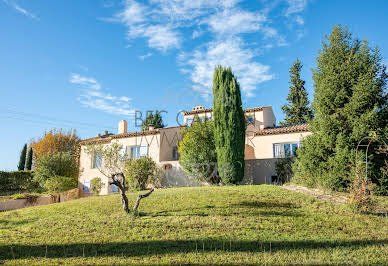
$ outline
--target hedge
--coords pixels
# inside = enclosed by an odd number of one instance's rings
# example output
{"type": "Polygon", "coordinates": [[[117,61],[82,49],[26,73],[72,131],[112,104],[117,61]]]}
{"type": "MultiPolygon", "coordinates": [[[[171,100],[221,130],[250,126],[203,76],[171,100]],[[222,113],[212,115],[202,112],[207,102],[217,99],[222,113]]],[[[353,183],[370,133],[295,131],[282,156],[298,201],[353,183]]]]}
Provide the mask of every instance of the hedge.
{"type": "Polygon", "coordinates": [[[36,188],[40,187],[39,186],[33,179],[33,171],[16,171],[10,172],[0,171],[0,191],[7,191],[26,190],[36,188]]]}

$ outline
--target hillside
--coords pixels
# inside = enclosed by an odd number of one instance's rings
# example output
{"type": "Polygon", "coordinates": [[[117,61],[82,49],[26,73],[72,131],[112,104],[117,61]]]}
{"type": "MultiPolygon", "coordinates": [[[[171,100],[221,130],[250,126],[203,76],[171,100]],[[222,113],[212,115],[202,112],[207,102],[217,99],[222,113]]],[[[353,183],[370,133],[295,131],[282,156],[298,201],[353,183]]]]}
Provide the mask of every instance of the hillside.
{"type": "MultiPolygon", "coordinates": [[[[35,207],[0,213],[0,263],[50,264],[57,263],[80,264],[92,264],[135,263],[139,264],[172,263],[222,264],[251,263],[274,263],[278,264],[301,263],[309,264],[344,263],[388,263],[387,255],[388,247],[388,219],[371,215],[356,215],[345,205],[336,205],[318,200],[311,197],[286,190],[280,187],[262,185],[257,186],[174,188],[156,190],[150,197],[142,200],[139,210],[142,216],[136,217],[127,215],[121,210],[119,195],[114,195],[86,198],[64,203],[35,207]]],[[[136,193],[127,193],[132,203],[136,197],[136,193]]]]}

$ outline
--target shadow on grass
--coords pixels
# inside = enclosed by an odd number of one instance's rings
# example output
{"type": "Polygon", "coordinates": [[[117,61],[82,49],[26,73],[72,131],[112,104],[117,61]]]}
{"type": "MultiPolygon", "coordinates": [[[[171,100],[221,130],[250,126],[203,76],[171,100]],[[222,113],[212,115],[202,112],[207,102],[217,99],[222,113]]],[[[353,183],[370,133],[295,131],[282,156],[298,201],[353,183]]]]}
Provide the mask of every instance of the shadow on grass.
{"type": "Polygon", "coordinates": [[[234,205],[234,206],[241,207],[261,208],[286,208],[291,209],[300,208],[300,207],[292,203],[286,202],[282,202],[272,201],[268,202],[264,201],[243,201],[239,203],[234,205]]]}
{"type": "Polygon", "coordinates": [[[228,207],[217,207],[208,205],[203,207],[191,208],[180,209],[172,211],[161,211],[147,214],[143,212],[143,216],[159,217],[160,216],[166,217],[171,216],[178,216],[189,217],[200,216],[204,217],[212,215],[229,216],[233,216],[237,215],[242,216],[286,216],[299,217],[303,215],[299,213],[294,210],[299,207],[295,205],[287,203],[271,202],[254,202],[246,201],[239,204],[235,204],[228,207]],[[243,209],[236,210],[236,207],[240,208],[244,208],[247,210],[241,210],[243,209]],[[259,210],[259,208],[266,208],[266,210],[259,210]],[[275,208],[283,208],[277,211],[275,208]]]}
{"type": "Polygon", "coordinates": [[[0,220],[0,226],[7,225],[13,225],[11,226],[18,225],[22,225],[34,222],[38,219],[27,219],[25,220],[20,220],[16,221],[8,220],[0,220]]]}
{"type": "Polygon", "coordinates": [[[190,252],[195,253],[200,253],[217,251],[232,252],[269,252],[299,250],[318,250],[323,249],[346,248],[353,249],[374,246],[388,245],[388,239],[382,240],[360,240],[338,241],[314,241],[310,240],[292,241],[278,241],[270,242],[266,241],[262,242],[258,241],[202,240],[175,240],[136,241],[123,243],[88,243],[72,244],[38,245],[22,245],[18,244],[12,245],[0,245],[0,260],[31,258],[33,257],[60,258],[83,257],[98,257],[113,256],[128,257],[186,253],[190,252]]]}

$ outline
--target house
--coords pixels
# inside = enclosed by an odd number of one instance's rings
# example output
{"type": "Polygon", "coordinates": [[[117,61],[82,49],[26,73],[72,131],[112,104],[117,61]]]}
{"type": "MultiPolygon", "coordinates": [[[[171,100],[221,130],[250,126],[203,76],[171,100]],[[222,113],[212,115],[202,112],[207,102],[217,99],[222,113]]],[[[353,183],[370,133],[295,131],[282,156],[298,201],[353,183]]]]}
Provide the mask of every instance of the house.
{"type": "MultiPolygon", "coordinates": [[[[101,194],[108,194],[117,191],[116,187],[108,185],[108,179],[97,169],[101,166],[103,158],[99,155],[91,156],[85,152],[85,144],[96,143],[107,145],[115,142],[121,144],[129,157],[135,159],[144,156],[149,156],[166,171],[163,186],[196,186],[201,184],[186,174],[179,164],[179,155],[177,151],[177,144],[182,138],[181,131],[184,127],[180,126],[155,129],[150,126],[148,131],[132,132],[127,132],[127,123],[124,119],[118,123],[118,131],[116,135],[106,131],[103,135],[81,141],[80,165],[79,188],[86,193],[90,193],[90,180],[100,176],[104,184],[101,194]]],[[[271,106],[244,109],[247,120],[246,142],[245,149],[245,176],[243,182],[251,184],[272,184],[276,178],[275,163],[279,158],[290,157],[294,156],[304,137],[310,134],[309,124],[302,124],[286,126],[276,126],[276,120],[271,106]]],[[[204,119],[212,119],[212,109],[206,109],[201,106],[196,106],[191,111],[183,112],[185,126],[190,126],[196,116],[200,121],[204,119]]]]}

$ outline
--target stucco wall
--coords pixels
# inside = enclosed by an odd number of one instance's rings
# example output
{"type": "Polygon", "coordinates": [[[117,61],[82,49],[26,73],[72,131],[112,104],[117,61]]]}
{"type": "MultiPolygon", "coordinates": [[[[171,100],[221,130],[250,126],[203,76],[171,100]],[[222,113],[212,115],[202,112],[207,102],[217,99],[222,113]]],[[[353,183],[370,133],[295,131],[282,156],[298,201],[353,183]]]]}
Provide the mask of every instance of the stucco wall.
{"type": "Polygon", "coordinates": [[[195,179],[186,174],[183,169],[180,165],[178,161],[166,161],[161,164],[162,168],[168,168],[164,170],[164,176],[161,183],[163,187],[178,187],[197,186],[206,185],[206,183],[203,183],[199,182],[195,179]]]}
{"type": "Polygon", "coordinates": [[[252,160],[245,160],[245,165],[244,178],[242,184],[271,184],[271,178],[272,176],[276,176],[275,165],[277,159],[254,159],[252,160]]]}
{"type": "Polygon", "coordinates": [[[311,134],[310,132],[304,132],[300,133],[281,134],[275,135],[253,136],[248,136],[246,140],[246,145],[248,145],[250,149],[253,148],[254,152],[254,156],[249,157],[249,159],[267,159],[274,158],[273,148],[273,144],[276,143],[299,142],[303,140],[307,136],[311,134]]]}
{"type": "Polygon", "coordinates": [[[180,131],[181,133],[181,127],[172,127],[170,128],[160,129],[160,145],[159,156],[160,160],[158,162],[170,161],[174,161],[173,154],[173,148],[177,146],[177,142],[181,140],[182,138],[180,131]]]}
{"type": "Polygon", "coordinates": [[[39,197],[37,198],[33,201],[32,202],[26,199],[18,199],[1,202],[0,203],[0,211],[5,211],[23,208],[33,206],[46,205],[52,203],[52,201],[51,196],[46,196],[44,197],[39,197]]]}
{"type": "Polygon", "coordinates": [[[273,112],[272,107],[267,106],[269,107],[263,107],[263,114],[264,128],[270,127],[274,127],[276,124],[276,118],[273,112]]]}
{"type": "MultiPolygon", "coordinates": [[[[86,147],[85,146],[81,146],[80,161],[80,166],[79,183],[78,187],[82,193],[83,191],[83,185],[86,179],[87,180],[91,181],[90,180],[96,177],[100,177],[102,181],[105,185],[102,187],[100,195],[101,194],[102,195],[110,193],[111,191],[110,187],[108,185],[108,178],[101,173],[98,169],[92,169],[91,166],[92,165],[91,160],[91,156],[85,152],[86,147]]],[[[106,145],[108,144],[103,144],[106,145]]]]}

